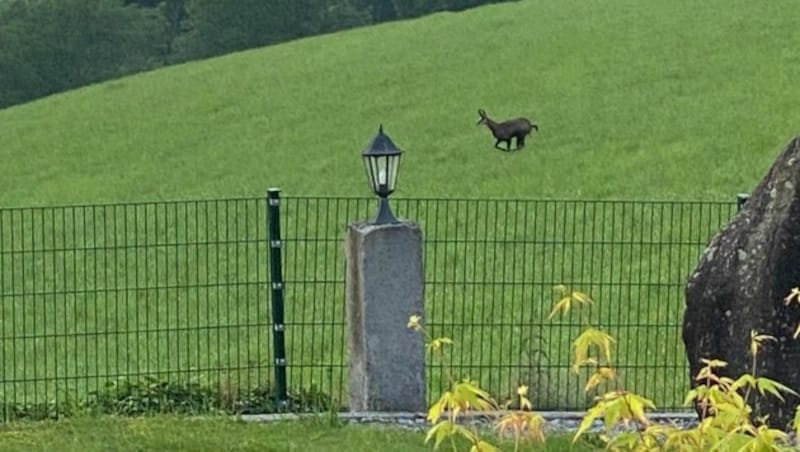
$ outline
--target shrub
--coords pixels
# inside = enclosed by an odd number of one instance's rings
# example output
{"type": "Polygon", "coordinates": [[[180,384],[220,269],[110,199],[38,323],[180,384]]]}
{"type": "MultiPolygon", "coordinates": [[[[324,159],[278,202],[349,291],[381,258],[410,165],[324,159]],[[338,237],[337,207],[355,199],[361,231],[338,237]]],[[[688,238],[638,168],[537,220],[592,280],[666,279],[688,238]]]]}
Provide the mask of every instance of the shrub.
{"type": "MultiPolygon", "coordinates": [[[[752,391],[782,399],[784,394],[798,395],[795,391],[776,381],[756,375],[758,355],[764,344],[777,338],[750,331],[750,352],[752,363],[750,372],[734,379],[717,375],[716,371],[728,364],[712,358],[702,360],[706,364],[695,377],[698,385],[687,393],[684,404],[688,407],[697,404],[702,410],[701,420],[696,427],[687,429],[653,423],[648,419],[647,412],[656,408],[651,400],[618,387],[596,397],[594,406],[588,409],[573,437],[573,443],[581,439],[591,442],[594,438],[588,437],[588,430],[596,420],[602,419],[603,431],[599,436],[602,447],[615,451],[651,451],[674,450],[699,451],[778,451],[793,450],[789,433],[766,426],[763,419],[753,419],[753,410],[747,402],[752,391]],[[615,435],[614,428],[628,427],[615,435]]],[[[502,434],[512,434],[515,452],[525,440],[545,443],[544,419],[534,411],[528,396],[528,387],[522,385],[518,391],[518,409],[502,414],[496,414],[498,405],[476,382],[454,376],[445,359],[445,348],[454,345],[448,337],[431,338],[423,328],[421,316],[413,315],[407,326],[425,335],[428,350],[442,361],[451,388],[429,407],[427,420],[431,423],[425,442],[433,440],[435,450],[447,441],[455,452],[460,444],[468,444],[470,452],[486,452],[498,450],[496,446],[482,439],[477,429],[464,427],[459,421],[472,411],[495,416],[494,427],[502,434]]],[[[613,363],[614,338],[600,328],[588,324],[573,343],[573,372],[580,373],[585,367],[591,371],[584,389],[587,393],[603,384],[617,381],[618,375],[613,363]]],[[[587,294],[556,286],[558,298],[550,315],[551,319],[558,314],[563,314],[594,302],[587,294]]],[[[794,288],[784,301],[800,303],[800,290],[794,288]]],[[[794,424],[795,433],[800,435],[800,407],[797,408],[794,424]]],[[[800,325],[793,337],[800,337],[800,325]]]]}
{"type": "Polygon", "coordinates": [[[80,413],[131,416],[154,414],[261,414],[283,412],[323,412],[334,407],[331,396],[313,388],[305,391],[290,392],[287,405],[279,405],[270,386],[264,385],[241,391],[220,384],[204,383],[196,380],[186,381],[167,381],[149,375],[138,380],[123,379],[109,382],[102,389],[90,392],[86,399],[80,401],[68,400],[51,400],[45,403],[31,404],[5,403],[0,404],[6,420],[39,420],[64,418],[80,413]]]}

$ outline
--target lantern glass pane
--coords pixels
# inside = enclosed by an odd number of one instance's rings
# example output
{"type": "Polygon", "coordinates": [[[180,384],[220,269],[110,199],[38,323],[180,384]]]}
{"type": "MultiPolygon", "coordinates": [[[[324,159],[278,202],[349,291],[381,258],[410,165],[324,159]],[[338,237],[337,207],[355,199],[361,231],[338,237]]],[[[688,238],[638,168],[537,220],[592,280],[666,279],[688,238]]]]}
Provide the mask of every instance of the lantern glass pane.
{"type": "Polygon", "coordinates": [[[387,161],[385,156],[372,156],[369,161],[370,162],[371,182],[373,185],[373,189],[378,195],[387,194],[388,189],[387,182],[387,161]]]}
{"type": "Polygon", "coordinates": [[[382,156],[375,159],[376,163],[377,169],[376,173],[378,177],[378,187],[383,193],[389,189],[389,158],[386,156],[382,156]]]}
{"type": "Polygon", "coordinates": [[[387,156],[388,163],[389,189],[392,193],[395,189],[397,178],[398,166],[399,168],[400,155],[387,156]]]}
{"type": "Polygon", "coordinates": [[[378,173],[376,159],[375,157],[370,157],[369,159],[370,171],[371,183],[373,187],[373,190],[377,192],[378,188],[378,184],[377,177],[378,173]]]}
{"type": "Polygon", "coordinates": [[[364,165],[365,171],[367,177],[370,190],[374,191],[375,189],[373,182],[372,172],[371,165],[371,158],[364,156],[362,160],[364,165]]]}

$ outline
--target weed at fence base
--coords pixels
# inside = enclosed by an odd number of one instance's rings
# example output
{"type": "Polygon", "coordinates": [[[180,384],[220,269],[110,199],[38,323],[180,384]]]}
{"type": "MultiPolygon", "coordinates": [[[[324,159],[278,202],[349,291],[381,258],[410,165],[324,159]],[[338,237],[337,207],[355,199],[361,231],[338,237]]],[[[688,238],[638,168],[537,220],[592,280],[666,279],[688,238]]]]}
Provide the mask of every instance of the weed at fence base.
{"type": "Polygon", "coordinates": [[[5,421],[58,419],[81,414],[108,414],[126,416],[141,416],[157,414],[176,414],[187,415],[210,414],[236,415],[247,414],[266,414],[286,412],[300,413],[305,412],[316,413],[328,411],[336,406],[331,396],[315,388],[290,391],[284,404],[276,399],[271,385],[264,385],[245,390],[233,390],[225,385],[195,381],[175,382],[148,376],[138,380],[122,379],[108,382],[103,389],[89,393],[86,399],[78,401],[68,399],[34,403],[19,403],[0,401],[0,407],[5,421]]]}

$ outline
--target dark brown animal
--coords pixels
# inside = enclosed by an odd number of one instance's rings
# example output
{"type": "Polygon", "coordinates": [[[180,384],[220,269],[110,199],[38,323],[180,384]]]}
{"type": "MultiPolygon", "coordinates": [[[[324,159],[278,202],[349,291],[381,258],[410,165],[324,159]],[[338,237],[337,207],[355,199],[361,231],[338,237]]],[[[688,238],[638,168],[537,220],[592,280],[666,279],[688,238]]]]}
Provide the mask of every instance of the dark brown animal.
{"type": "Polygon", "coordinates": [[[525,137],[534,129],[538,132],[538,125],[523,117],[518,118],[498,123],[489,118],[484,109],[479,109],[478,112],[481,117],[475,125],[486,124],[496,139],[495,148],[503,151],[510,152],[511,142],[512,138],[516,139],[516,148],[513,150],[518,150],[525,146],[525,137]],[[499,146],[501,142],[506,142],[507,146],[505,150],[499,146]]]}

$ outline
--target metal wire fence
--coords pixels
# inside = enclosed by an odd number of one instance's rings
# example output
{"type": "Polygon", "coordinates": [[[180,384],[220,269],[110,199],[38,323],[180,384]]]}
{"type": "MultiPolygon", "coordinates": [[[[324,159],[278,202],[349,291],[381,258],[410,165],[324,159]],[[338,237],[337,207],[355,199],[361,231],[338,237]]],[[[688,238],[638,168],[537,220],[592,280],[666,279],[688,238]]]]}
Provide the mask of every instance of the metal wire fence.
{"type": "MultiPolygon", "coordinates": [[[[513,200],[395,199],[391,203],[398,216],[420,223],[424,232],[426,323],[432,335],[452,337],[456,342],[451,365],[459,376],[473,378],[500,399],[511,398],[520,384],[529,385],[535,407],[547,410],[585,409],[597,393],[583,393],[587,375],[571,372],[571,343],[586,324],[602,327],[616,338],[616,365],[627,388],[650,397],[661,410],[681,410],[689,379],[681,336],[685,282],[710,238],[737,213],[736,202],[664,202],[513,200]],[[550,319],[556,284],[589,293],[597,302],[584,312],[550,319]]],[[[344,259],[342,243],[346,223],[371,219],[377,208],[372,199],[291,197],[281,200],[285,248],[288,377],[291,384],[341,394],[347,378],[344,312],[344,259]]],[[[444,384],[441,366],[428,359],[428,397],[439,394],[444,384]]]]}
{"type": "Polygon", "coordinates": [[[266,199],[232,199],[228,200],[34,208],[0,209],[0,371],[0,395],[6,417],[33,409],[54,410],[70,401],[85,401],[88,396],[147,378],[154,382],[215,382],[220,390],[232,394],[268,382],[272,366],[267,351],[270,347],[268,295],[266,199]]]}
{"type": "MultiPolygon", "coordinates": [[[[120,381],[192,382],[216,389],[211,404],[244,404],[256,394],[269,395],[278,369],[274,358],[267,197],[246,199],[0,209],[0,393],[5,419],[29,406],[42,405],[49,410],[123,387],[120,381]]],[[[529,384],[538,409],[584,409],[593,396],[582,391],[586,376],[570,373],[570,342],[587,322],[603,327],[618,339],[616,361],[627,387],[651,397],[660,409],[678,410],[689,381],[680,337],[685,280],[710,237],[736,213],[735,203],[519,200],[392,199],[396,215],[420,223],[425,234],[426,324],[434,335],[448,335],[456,341],[452,363],[457,373],[477,380],[499,398],[513,394],[517,384],[529,384]],[[548,320],[557,283],[587,292],[598,301],[584,315],[548,320]]],[[[374,216],[376,205],[372,198],[284,197],[280,205],[286,383],[293,394],[322,394],[341,406],[346,403],[347,351],[345,342],[343,237],[347,224],[374,216]]],[[[428,367],[429,395],[442,388],[442,369],[432,361],[428,367]]],[[[268,411],[275,407],[251,402],[250,409],[268,411]]]]}

